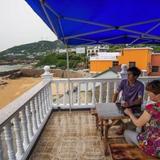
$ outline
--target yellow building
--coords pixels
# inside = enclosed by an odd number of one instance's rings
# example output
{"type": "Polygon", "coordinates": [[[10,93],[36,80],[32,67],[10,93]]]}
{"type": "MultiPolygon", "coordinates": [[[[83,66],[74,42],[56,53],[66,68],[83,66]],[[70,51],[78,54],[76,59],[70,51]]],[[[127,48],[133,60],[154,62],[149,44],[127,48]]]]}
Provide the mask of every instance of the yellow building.
{"type": "Polygon", "coordinates": [[[90,59],[90,72],[93,73],[99,73],[104,71],[115,66],[117,66],[122,64],[126,64],[129,66],[127,67],[135,66],[141,69],[142,70],[146,70],[148,74],[149,73],[151,72],[151,64],[152,48],[127,48],[123,49],[119,55],[117,53],[116,56],[112,56],[112,58],[101,58],[95,57],[90,59]]]}

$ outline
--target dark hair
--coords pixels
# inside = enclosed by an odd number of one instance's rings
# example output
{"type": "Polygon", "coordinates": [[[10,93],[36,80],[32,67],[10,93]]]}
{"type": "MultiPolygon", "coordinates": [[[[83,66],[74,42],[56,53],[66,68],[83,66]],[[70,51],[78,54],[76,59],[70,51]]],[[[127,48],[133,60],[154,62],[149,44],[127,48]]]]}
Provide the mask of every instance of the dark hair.
{"type": "Polygon", "coordinates": [[[146,90],[151,92],[155,94],[155,95],[160,94],[160,80],[154,80],[150,82],[149,82],[146,87],[146,90]]]}
{"type": "Polygon", "coordinates": [[[135,76],[139,77],[141,73],[141,70],[139,68],[135,67],[131,67],[126,71],[130,72],[135,76]]]}

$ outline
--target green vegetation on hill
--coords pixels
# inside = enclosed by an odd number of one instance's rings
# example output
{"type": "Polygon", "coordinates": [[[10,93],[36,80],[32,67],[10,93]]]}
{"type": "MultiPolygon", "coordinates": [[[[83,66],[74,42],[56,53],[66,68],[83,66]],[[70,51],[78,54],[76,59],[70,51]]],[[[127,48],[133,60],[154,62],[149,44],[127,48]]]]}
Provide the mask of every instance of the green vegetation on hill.
{"type": "MultiPolygon", "coordinates": [[[[48,54],[46,56],[42,56],[36,66],[52,65],[54,65],[59,68],[64,69],[68,68],[67,67],[67,62],[66,58],[67,60],[66,54],[61,54],[52,53],[48,54]]],[[[81,55],[73,53],[69,53],[69,65],[71,69],[76,69],[85,68],[86,65],[85,61],[86,63],[86,56],[83,54],[81,55]]]]}
{"type": "Polygon", "coordinates": [[[57,47],[62,48],[64,48],[64,46],[62,42],[58,40],[57,40],[53,42],[49,41],[42,41],[26,44],[21,45],[10,48],[4,51],[0,52],[0,55],[2,55],[10,53],[18,54],[20,53],[27,54],[25,53],[29,54],[43,52],[51,51],[57,48],[57,47]]]}

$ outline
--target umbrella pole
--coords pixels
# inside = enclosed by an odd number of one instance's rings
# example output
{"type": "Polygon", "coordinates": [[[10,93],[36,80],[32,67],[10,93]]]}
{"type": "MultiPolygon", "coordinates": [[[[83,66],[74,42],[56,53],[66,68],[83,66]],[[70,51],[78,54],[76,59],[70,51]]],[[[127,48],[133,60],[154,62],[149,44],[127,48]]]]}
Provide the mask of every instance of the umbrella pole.
{"type": "Polygon", "coordinates": [[[69,101],[69,110],[71,114],[71,108],[72,110],[71,106],[72,108],[71,103],[71,92],[70,83],[70,79],[69,66],[69,54],[68,47],[66,44],[67,58],[67,75],[68,87],[69,93],[68,91],[69,101]]]}

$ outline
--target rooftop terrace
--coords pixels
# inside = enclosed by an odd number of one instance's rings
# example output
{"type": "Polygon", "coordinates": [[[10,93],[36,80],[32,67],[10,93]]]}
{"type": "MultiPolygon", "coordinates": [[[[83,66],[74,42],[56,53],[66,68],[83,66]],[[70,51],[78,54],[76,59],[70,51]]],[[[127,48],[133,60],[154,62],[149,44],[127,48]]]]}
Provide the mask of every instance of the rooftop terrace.
{"type": "MultiPolygon", "coordinates": [[[[54,77],[49,73],[49,68],[45,68],[45,72],[42,76],[42,81],[11,103],[2,109],[0,111],[0,160],[24,160],[28,158],[32,160],[52,160],[50,159],[59,160],[99,160],[104,159],[108,160],[111,156],[105,157],[104,153],[103,138],[101,139],[100,133],[96,128],[95,118],[90,114],[90,109],[95,107],[97,103],[111,102],[111,97],[121,79],[119,78],[109,79],[87,78],[72,78],[68,81],[67,79],[51,79],[54,77]],[[53,84],[56,86],[53,92],[51,89],[53,84]],[[63,109],[72,110],[72,112],[68,111],[63,111],[63,109]],[[60,87],[64,89],[60,93],[60,87]]],[[[144,84],[153,79],[157,79],[157,77],[141,77],[140,79],[144,84]]],[[[124,143],[124,139],[116,139],[112,138],[112,142],[119,143],[117,142],[124,143]]],[[[114,127],[109,134],[113,136],[114,127]]],[[[145,103],[149,97],[145,96],[144,101],[145,103]]]]}

